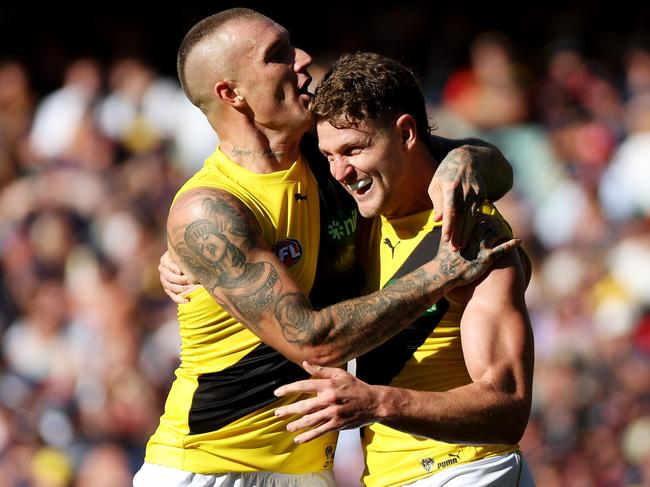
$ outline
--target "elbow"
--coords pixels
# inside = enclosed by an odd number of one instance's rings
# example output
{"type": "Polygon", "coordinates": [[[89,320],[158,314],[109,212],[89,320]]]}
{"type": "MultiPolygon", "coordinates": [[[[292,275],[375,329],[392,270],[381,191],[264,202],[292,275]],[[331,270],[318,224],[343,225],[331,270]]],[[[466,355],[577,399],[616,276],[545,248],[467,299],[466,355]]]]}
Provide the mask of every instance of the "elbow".
{"type": "Polygon", "coordinates": [[[491,189],[492,189],[487,196],[490,201],[495,202],[504,196],[513,187],[513,171],[511,165],[506,162],[502,167],[498,169],[498,174],[496,174],[494,179],[495,183],[491,189]]]}
{"type": "Polygon", "coordinates": [[[299,355],[300,355],[300,360],[304,360],[312,365],[327,366],[338,366],[344,364],[347,360],[344,356],[341,349],[326,345],[318,345],[316,346],[309,346],[301,347],[299,355]]]}
{"type": "Polygon", "coordinates": [[[504,432],[503,438],[500,439],[499,443],[509,445],[516,445],[522,438],[526,428],[527,422],[517,424],[511,424],[504,432]]]}
{"type": "Polygon", "coordinates": [[[343,364],[348,360],[346,347],[341,345],[340,341],[334,340],[330,334],[329,328],[313,326],[307,329],[293,340],[293,355],[292,360],[298,363],[305,361],[313,365],[328,366],[337,366],[343,364]]]}
{"type": "Polygon", "coordinates": [[[527,426],[530,414],[530,401],[520,400],[506,413],[503,424],[508,426],[502,430],[504,435],[501,441],[504,444],[513,445],[518,443],[522,438],[527,426]]]}
{"type": "Polygon", "coordinates": [[[496,198],[499,199],[509,192],[511,188],[512,189],[514,182],[513,170],[511,165],[507,164],[503,171],[503,176],[502,190],[500,195],[496,198]]]}
{"type": "Polygon", "coordinates": [[[516,445],[522,438],[527,425],[527,421],[522,421],[518,418],[514,418],[509,414],[500,421],[495,421],[491,424],[491,428],[492,433],[484,438],[484,442],[506,445],[516,445]]]}

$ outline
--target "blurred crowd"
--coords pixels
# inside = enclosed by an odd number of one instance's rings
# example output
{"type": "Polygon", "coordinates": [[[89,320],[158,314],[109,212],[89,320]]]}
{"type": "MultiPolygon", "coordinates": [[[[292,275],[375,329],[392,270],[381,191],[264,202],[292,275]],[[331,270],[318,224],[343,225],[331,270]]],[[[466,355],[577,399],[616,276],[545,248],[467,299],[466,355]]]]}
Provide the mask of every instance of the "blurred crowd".
{"type": "MultiPolygon", "coordinates": [[[[51,93],[35,93],[28,67],[16,61],[0,61],[0,486],[71,487],[125,487],[142,461],[145,442],[155,427],[178,360],[179,339],[174,305],[162,293],[156,267],[165,246],[165,218],[174,193],[214,148],[218,140],[199,111],[187,102],[176,81],[161,76],[143,60],[125,58],[105,67],[92,58],[82,58],[68,64],[60,87],[51,93]]],[[[543,67],[526,60],[504,32],[484,32],[473,40],[465,68],[451,68],[442,83],[424,86],[438,134],[458,138],[476,135],[497,145],[514,165],[515,189],[497,204],[534,260],[534,274],[526,296],[537,343],[534,400],[530,423],[521,444],[539,486],[650,486],[650,40],[631,35],[615,67],[585,56],[576,43],[561,39],[546,48],[543,67]]],[[[357,485],[356,450],[347,439],[338,452],[340,486],[357,485]]]]}

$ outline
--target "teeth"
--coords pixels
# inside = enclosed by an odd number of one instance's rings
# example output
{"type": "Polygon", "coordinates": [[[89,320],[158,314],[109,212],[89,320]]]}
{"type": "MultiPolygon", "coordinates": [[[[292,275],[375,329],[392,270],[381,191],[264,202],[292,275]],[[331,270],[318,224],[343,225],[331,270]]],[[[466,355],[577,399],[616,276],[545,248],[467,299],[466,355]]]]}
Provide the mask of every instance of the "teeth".
{"type": "Polygon", "coordinates": [[[357,182],[351,184],[347,184],[347,186],[350,191],[357,191],[357,190],[369,185],[371,183],[371,179],[369,178],[365,178],[367,179],[363,179],[356,181],[357,182]]]}

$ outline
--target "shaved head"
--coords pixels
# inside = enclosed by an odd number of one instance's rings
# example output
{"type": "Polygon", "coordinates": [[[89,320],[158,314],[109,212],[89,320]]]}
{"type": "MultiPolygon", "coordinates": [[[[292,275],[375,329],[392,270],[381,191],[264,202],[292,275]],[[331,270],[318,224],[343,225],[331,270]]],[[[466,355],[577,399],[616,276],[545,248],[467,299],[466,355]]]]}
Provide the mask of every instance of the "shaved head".
{"type": "Polygon", "coordinates": [[[180,45],[177,60],[177,67],[179,79],[183,90],[190,101],[206,114],[212,95],[212,86],[218,77],[228,76],[231,65],[230,61],[232,54],[229,50],[237,40],[227,27],[236,21],[253,20],[272,21],[258,12],[247,8],[234,8],[217,13],[198,22],[186,35],[180,45]]]}

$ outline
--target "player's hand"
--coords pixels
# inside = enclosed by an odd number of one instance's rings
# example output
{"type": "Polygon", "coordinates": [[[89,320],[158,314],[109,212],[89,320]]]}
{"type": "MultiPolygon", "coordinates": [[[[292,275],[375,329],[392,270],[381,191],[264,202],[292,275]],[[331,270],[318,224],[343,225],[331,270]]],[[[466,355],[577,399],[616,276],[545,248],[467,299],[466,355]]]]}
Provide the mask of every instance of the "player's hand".
{"type": "Polygon", "coordinates": [[[303,368],[315,378],[299,381],[282,386],[275,391],[276,396],[283,396],[298,393],[316,393],[315,397],[299,401],[276,409],[275,415],[282,418],[296,415],[301,417],[287,424],[287,430],[291,432],[311,428],[301,433],[294,438],[295,443],[304,443],[329,432],[359,427],[377,421],[375,411],[379,404],[375,388],[358,379],[344,370],[338,368],[314,366],[303,361],[303,368]]]}
{"type": "Polygon", "coordinates": [[[440,163],[429,186],[428,191],[436,212],[435,221],[443,220],[442,235],[443,241],[450,241],[454,250],[459,250],[466,246],[477,219],[477,208],[485,198],[486,191],[479,172],[478,160],[479,154],[475,154],[465,146],[451,150],[440,163]]]}
{"type": "Polygon", "coordinates": [[[520,246],[521,242],[520,238],[513,238],[510,228],[504,220],[498,216],[481,214],[477,216],[478,221],[470,235],[468,244],[460,251],[455,251],[451,243],[441,241],[436,259],[440,264],[441,271],[444,275],[457,279],[456,285],[460,286],[472,282],[484,274],[500,256],[520,246]]]}
{"type": "Polygon", "coordinates": [[[185,296],[199,285],[192,283],[190,279],[185,275],[179,267],[172,259],[168,251],[161,256],[158,268],[160,277],[160,281],[166,294],[170,297],[172,301],[178,304],[184,304],[190,301],[185,296]]]}

